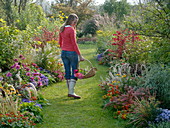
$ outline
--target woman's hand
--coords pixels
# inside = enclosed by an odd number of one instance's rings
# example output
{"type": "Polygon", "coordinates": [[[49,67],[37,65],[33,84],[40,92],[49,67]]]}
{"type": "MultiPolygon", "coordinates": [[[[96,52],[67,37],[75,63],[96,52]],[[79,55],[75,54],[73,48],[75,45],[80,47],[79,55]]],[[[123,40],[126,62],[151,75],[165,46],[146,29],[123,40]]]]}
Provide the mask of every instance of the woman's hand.
{"type": "Polygon", "coordinates": [[[83,56],[79,55],[79,61],[84,61],[85,59],[83,56]]]}

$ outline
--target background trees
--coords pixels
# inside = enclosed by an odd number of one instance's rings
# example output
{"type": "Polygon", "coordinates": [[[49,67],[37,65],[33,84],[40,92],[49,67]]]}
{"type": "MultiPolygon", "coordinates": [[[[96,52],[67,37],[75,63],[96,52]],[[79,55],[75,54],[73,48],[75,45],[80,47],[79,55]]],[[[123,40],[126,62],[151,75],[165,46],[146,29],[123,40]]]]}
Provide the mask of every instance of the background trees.
{"type": "Polygon", "coordinates": [[[109,14],[109,16],[114,15],[115,15],[117,20],[122,21],[124,19],[124,15],[125,15],[129,14],[130,10],[130,6],[127,2],[127,0],[123,0],[119,1],[115,0],[106,0],[104,4],[103,3],[102,7],[104,10],[104,12],[109,14]]]}
{"type": "Polygon", "coordinates": [[[148,53],[148,58],[149,62],[154,62],[159,63],[157,62],[168,63],[170,60],[168,59],[169,57],[169,50],[167,49],[170,49],[169,43],[170,41],[170,29],[169,31],[170,25],[170,21],[169,23],[170,17],[170,8],[169,6],[170,2],[161,0],[154,0],[150,1],[146,1],[145,4],[140,4],[135,6],[132,12],[129,16],[126,16],[126,20],[125,22],[128,28],[132,30],[136,31],[137,34],[145,36],[149,38],[149,43],[148,40],[145,42],[148,42],[148,45],[152,44],[149,51],[147,50],[144,52],[148,53]]]}

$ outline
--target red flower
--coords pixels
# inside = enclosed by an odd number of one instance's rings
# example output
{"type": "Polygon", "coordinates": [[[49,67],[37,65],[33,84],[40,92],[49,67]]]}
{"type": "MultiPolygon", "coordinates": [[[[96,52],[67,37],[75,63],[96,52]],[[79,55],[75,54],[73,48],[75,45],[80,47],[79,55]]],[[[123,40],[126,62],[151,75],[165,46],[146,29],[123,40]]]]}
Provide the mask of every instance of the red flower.
{"type": "Polygon", "coordinates": [[[112,43],[112,45],[117,45],[117,43],[112,43]]]}
{"type": "Polygon", "coordinates": [[[121,111],[117,111],[117,115],[120,115],[121,111]]]}

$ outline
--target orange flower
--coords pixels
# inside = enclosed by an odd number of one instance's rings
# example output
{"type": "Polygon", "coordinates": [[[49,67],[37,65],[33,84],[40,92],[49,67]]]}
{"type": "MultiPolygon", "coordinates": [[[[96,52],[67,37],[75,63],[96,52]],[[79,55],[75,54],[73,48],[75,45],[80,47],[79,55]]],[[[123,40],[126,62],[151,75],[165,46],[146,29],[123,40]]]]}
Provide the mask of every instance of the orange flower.
{"type": "Polygon", "coordinates": [[[117,115],[120,115],[121,111],[117,111],[117,115]]]}
{"type": "Polygon", "coordinates": [[[0,123],[3,125],[5,125],[5,122],[0,123]]]}
{"type": "Polygon", "coordinates": [[[37,100],[37,98],[35,97],[31,97],[32,100],[37,100]]]}
{"type": "Polygon", "coordinates": [[[119,91],[114,92],[117,94],[119,94],[119,91]]]}

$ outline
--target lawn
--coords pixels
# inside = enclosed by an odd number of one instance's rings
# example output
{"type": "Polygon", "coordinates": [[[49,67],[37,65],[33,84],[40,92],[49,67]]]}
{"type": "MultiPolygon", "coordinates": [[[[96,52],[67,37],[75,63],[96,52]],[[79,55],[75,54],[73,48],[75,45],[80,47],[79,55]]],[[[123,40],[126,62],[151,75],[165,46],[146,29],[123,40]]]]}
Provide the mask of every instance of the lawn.
{"type": "MultiPolygon", "coordinates": [[[[79,44],[79,47],[83,56],[92,62],[94,67],[97,67],[98,70],[95,76],[91,78],[87,79],[78,80],[76,86],[75,90],[78,95],[82,96],[82,98],[80,99],[75,99],[69,98],[67,97],[67,93],[68,91],[66,86],[65,81],[58,83],[52,85],[46,88],[44,88],[40,91],[44,96],[44,98],[48,99],[51,104],[50,106],[47,106],[43,108],[44,122],[41,124],[37,124],[36,128],[124,128],[125,122],[123,121],[119,121],[113,118],[112,113],[109,112],[109,110],[103,110],[102,105],[103,105],[102,96],[102,92],[98,86],[100,82],[100,77],[101,77],[105,78],[107,74],[108,69],[109,68],[101,65],[98,65],[97,61],[95,59],[95,53],[96,51],[95,44],[79,44]]],[[[85,66],[86,62],[81,62],[80,66],[85,66]]]]}

